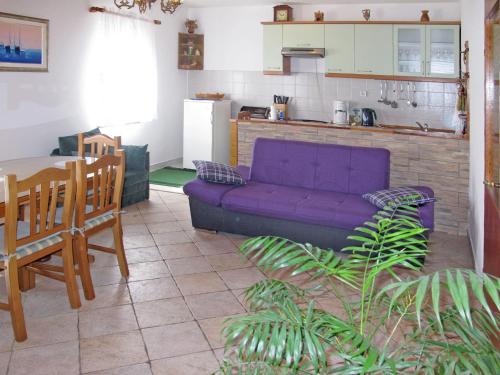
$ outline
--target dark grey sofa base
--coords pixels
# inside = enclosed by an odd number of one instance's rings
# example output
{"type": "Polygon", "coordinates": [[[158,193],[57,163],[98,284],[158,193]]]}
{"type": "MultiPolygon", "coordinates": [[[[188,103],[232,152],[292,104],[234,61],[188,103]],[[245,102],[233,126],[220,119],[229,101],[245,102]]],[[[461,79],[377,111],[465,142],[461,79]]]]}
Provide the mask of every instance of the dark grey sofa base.
{"type": "Polygon", "coordinates": [[[348,230],[298,222],[236,212],[226,210],[221,207],[216,207],[203,202],[195,198],[189,197],[190,204],[192,223],[195,228],[243,235],[248,236],[264,236],[271,235],[286,238],[299,243],[310,243],[321,248],[339,251],[348,246],[356,244],[346,238],[355,233],[348,230]]]}

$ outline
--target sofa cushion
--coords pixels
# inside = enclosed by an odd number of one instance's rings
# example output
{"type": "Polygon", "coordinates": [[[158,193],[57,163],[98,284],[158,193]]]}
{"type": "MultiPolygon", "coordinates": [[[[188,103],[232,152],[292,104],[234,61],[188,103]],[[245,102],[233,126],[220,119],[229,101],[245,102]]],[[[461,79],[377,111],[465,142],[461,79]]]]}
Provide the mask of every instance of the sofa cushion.
{"type": "Polygon", "coordinates": [[[146,167],[146,157],[148,145],[141,146],[125,145],[121,147],[124,150],[126,159],[125,165],[127,170],[138,170],[143,171],[146,167]]]}
{"type": "Polygon", "coordinates": [[[126,170],[125,175],[124,186],[126,187],[130,186],[147,181],[148,181],[149,177],[149,172],[145,170],[126,170]]]}
{"type": "Polygon", "coordinates": [[[298,221],[333,227],[337,227],[350,230],[371,219],[377,209],[357,195],[308,189],[297,187],[259,183],[250,181],[246,186],[231,190],[225,194],[222,200],[222,207],[232,211],[294,221],[298,221]]]}
{"type": "Polygon", "coordinates": [[[215,162],[198,160],[194,160],[193,163],[195,165],[198,178],[206,182],[213,183],[231,185],[244,185],[246,182],[237,169],[227,165],[220,163],[215,162]]]}
{"type": "Polygon", "coordinates": [[[233,185],[228,185],[208,183],[203,181],[199,179],[196,179],[186,184],[183,188],[184,193],[189,196],[197,199],[208,204],[215,206],[220,206],[222,201],[223,196],[229,191],[238,187],[233,185]]]}
{"type": "Polygon", "coordinates": [[[429,203],[435,202],[437,200],[425,192],[416,189],[412,187],[399,187],[385,190],[381,190],[371,193],[364,194],[363,198],[379,208],[383,209],[387,206],[396,206],[402,204],[411,204],[420,206],[429,203]]]}
{"type": "Polygon", "coordinates": [[[251,179],[257,182],[303,188],[361,195],[373,191],[387,189],[389,185],[390,157],[390,152],[384,149],[346,146],[266,139],[260,138],[255,142],[251,172],[251,179]]]}
{"type": "MultiPolygon", "coordinates": [[[[74,152],[78,152],[78,134],[74,135],[68,136],[58,137],[59,147],[59,155],[64,156],[72,156],[74,152]]],[[[97,128],[83,133],[85,137],[89,137],[94,135],[101,134],[100,130],[101,129],[97,128]]],[[[90,148],[87,150],[90,151],[90,148]]]]}

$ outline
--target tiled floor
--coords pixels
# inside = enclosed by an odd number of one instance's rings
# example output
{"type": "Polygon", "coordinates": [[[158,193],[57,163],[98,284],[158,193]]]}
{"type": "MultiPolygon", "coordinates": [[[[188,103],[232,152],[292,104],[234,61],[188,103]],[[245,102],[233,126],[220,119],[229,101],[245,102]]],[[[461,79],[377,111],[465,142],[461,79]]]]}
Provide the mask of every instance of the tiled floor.
{"type": "MultiPolygon", "coordinates": [[[[38,278],[36,289],[22,295],[28,329],[28,342],[14,343],[9,313],[0,311],[0,375],[29,374],[118,374],[123,375],[164,374],[175,375],[208,374],[216,370],[223,351],[223,342],[219,333],[225,317],[246,313],[241,296],[243,289],[266,277],[237,253],[237,247],[243,241],[242,237],[226,234],[213,234],[194,230],[191,226],[187,199],[183,195],[153,191],[151,201],[127,209],[129,213],[124,216],[124,234],[131,275],[128,283],[122,279],[114,256],[100,253],[96,257],[93,274],[97,298],[93,301],[83,301],[83,307],[78,311],[70,310],[64,285],[47,279],[38,278]]],[[[427,261],[427,270],[436,270],[445,267],[472,267],[472,260],[467,239],[437,233],[432,236],[432,254],[427,261]]],[[[103,244],[111,244],[111,233],[94,240],[103,244]]],[[[4,276],[0,273],[0,299],[5,299],[4,276]]],[[[339,307],[328,300],[320,301],[324,308],[334,310],[339,307]]]]}

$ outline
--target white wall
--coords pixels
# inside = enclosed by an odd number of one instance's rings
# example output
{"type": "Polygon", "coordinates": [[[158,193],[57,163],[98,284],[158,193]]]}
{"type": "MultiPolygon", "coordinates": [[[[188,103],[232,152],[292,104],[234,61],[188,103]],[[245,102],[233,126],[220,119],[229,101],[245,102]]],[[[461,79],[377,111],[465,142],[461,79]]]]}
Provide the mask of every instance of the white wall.
{"type": "MultiPolygon", "coordinates": [[[[262,21],[273,21],[273,8],[269,6],[249,6],[241,7],[193,8],[189,10],[190,18],[199,19],[199,32],[205,34],[205,70],[262,71],[262,21]]],[[[294,6],[294,20],[312,20],[316,10],[322,10],[325,14],[325,20],[363,20],[361,10],[369,7],[372,11],[372,20],[420,20],[420,10],[429,8],[431,20],[460,20],[460,6],[456,3],[423,3],[419,4],[358,4],[294,6]]],[[[292,68],[293,72],[316,72],[316,60],[312,61],[302,59],[298,61],[294,59],[292,68]]],[[[324,66],[321,60],[317,70],[324,71],[324,66]]]]}
{"type": "Polygon", "coordinates": [[[485,153],[484,130],[485,118],[484,114],[485,102],[485,88],[484,84],[485,72],[484,66],[485,62],[484,57],[484,22],[485,4],[484,0],[461,0],[462,15],[462,41],[470,40],[470,64],[471,76],[469,93],[471,109],[470,142],[470,207],[470,237],[476,261],[477,271],[483,270],[484,260],[484,189],[485,153]]]}
{"type": "MultiPolygon", "coordinates": [[[[34,73],[0,72],[0,160],[23,157],[47,155],[53,148],[57,147],[57,136],[68,135],[99,126],[99,123],[89,123],[87,116],[89,108],[85,108],[83,97],[84,68],[93,29],[100,14],[89,14],[89,0],[46,0],[42,1],[22,0],[0,0],[0,10],[4,12],[50,19],[50,31],[49,73],[34,73]]],[[[187,77],[185,72],[177,70],[177,33],[184,30],[183,23],[186,17],[187,9],[182,7],[173,17],[159,12],[154,17],[163,20],[163,26],[156,26],[159,87],[158,98],[158,118],[150,123],[142,125],[123,127],[119,129],[104,129],[108,134],[119,133],[123,138],[124,144],[149,144],[153,164],[178,158],[182,153],[182,101],[186,93],[187,77]]],[[[100,1],[92,1],[92,5],[98,5],[100,1]]],[[[133,97],[130,102],[123,105],[133,105],[133,97]]],[[[105,1],[108,5],[113,2],[105,1]]]]}

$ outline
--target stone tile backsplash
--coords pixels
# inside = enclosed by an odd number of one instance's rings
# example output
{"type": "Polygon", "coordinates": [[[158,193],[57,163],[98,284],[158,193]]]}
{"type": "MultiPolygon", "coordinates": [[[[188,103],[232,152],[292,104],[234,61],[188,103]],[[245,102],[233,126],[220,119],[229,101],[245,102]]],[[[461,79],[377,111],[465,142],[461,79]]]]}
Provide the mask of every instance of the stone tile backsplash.
{"type": "MultiPolygon", "coordinates": [[[[273,95],[282,95],[292,97],[289,110],[291,118],[327,121],[333,121],[333,101],[338,100],[344,100],[349,102],[351,108],[361,108],[368,107],[376,110],[379,122],[392,125],[403,125],[416,126],[415,122],[427,123],[433,128],[453,129],[452,121],[457,99],[457,89],[455,84],[449,84],[426,82],[416,82],[416,96],[417,108],[409,107],[406,102],[407,98],[406,82],[402,82],[404,89],[397,110],[378,102],[380,98],[380,80],[337,78],[326,78],[324,74],[308,73],[294,73],[290,76],[265,76],[261,72],[225,71],[189,71],[188,88],[189,96],[193,97],[196,92],[223,92],[233,101],[232,110],[234,117],[243,105],[256,106],[271,106],[273,99],[273,95]]],[[[389,99],[393,99],[392,88],[393,82],[389,82],[389,99]]]]}

